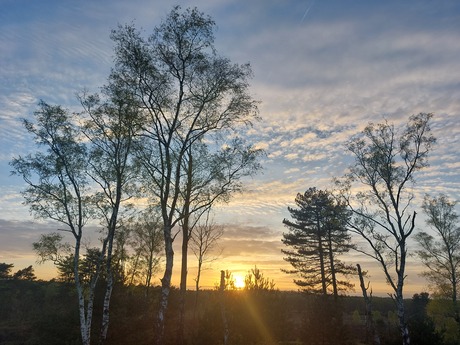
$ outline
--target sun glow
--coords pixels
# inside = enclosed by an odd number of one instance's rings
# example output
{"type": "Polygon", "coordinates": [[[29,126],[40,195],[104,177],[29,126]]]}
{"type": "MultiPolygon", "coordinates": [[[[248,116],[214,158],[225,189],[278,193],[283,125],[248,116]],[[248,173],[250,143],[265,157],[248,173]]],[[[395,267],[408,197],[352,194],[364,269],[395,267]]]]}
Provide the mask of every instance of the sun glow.
{"type": "Polygon", "coordinates": [[[233,280],[234,278],[234,284],[235,288],[239,289],[243,289],[245,286],[245,284],[244,277],[243,277],[239,275],[234,275],[233,280]]]}

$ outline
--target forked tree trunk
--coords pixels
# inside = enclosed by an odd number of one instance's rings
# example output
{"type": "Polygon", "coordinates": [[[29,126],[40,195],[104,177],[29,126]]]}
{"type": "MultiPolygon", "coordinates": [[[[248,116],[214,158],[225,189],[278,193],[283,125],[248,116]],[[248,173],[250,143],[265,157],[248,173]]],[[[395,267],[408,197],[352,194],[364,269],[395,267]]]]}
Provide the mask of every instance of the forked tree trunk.
{"type": "Polygon", "coordinates": [[[77,293],[79,302],[79,307],[80,327],[80,331],[83,345],[90,345],[90,337],[91,333],[90,331],[90,327],[88,327],[85,311],[85,305],[84,294],[82,286],[80,284],[76,284],[77,293]]]}

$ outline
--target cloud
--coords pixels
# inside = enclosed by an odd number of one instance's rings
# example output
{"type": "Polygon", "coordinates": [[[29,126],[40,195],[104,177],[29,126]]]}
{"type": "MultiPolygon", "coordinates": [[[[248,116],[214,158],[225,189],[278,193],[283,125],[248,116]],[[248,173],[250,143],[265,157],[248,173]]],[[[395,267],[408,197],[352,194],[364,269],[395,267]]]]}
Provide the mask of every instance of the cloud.
{"type": "Polygon", "coordinates": [[[56,225],[38,223],[33,221],[17,221],[0,219],[0,251],[4,257],[8,257],[12,258],[21,257],[24,255],[30,255],[32,252],[32,243],[38,240],[41,233],[52,232],[56,225]]]}
{"type": "MultiPolygon", "coordinates": [[[[216,210],[220,221],[228,224],[228,256],[219,268],[242,261],[246,270],[252,261],[263,261],[266,269],[284,264],[280,253],[276,254],[283,229],[281,222],[297,193],[310,187],[329,188],[332,177],[342,176],[352,161],[345,147],[346,141],[370,121],[379,122],[386,118],[397,125],[405,123],[409,115],[421,112],[434,112],[433,133],[438,139],[430,157],[430,167],[419,172],[417,179],[417,201],[426,192],[433,193],[444,192],[456,199],[460,190],[459,157],[458,152],[460,133],[460,84],[456,71],[460,70],[459,3],[420,1],[415,4],[398,1],[372,2],[365,1],[315,2],[265,0],[245,1],[202,1],[181,1],[183,7],[196,6],[217,20],[216,45],[218,52],[236,63],[250,62],[255,73],[250,92],[259,100],[262,120],[242,136],[268,153],[263,160],[264,172],[251,179],[245,179],[246,191],[216,210]],[[263,254],[264,247],[270,255],[263,254]]],[[[74,3],[53,1],[32,3],[23,9],[23,2],[7,1],[0,15],[0,58],[2,65],[0,72],[0,164],[1,183],[0,208],[4,219],[0,229],[0,244],[27,251],[35,232],[26,230],[32,223],[13,221],[30,218],[18,192],[23,186],[22,181],[10,176],[8,163],[14,155],[30,153],[33,145],[18,119],[31,116],[39,99],[74,110],[80,110],[74,94],[85,87],[95,91],[104,84],[112,63],[112,43],[109,38],[110,30],[121,24],[132,22],[147,35],[172,6],[168,3],[143,0],[102,2],[84,1],[74,3]]]]}

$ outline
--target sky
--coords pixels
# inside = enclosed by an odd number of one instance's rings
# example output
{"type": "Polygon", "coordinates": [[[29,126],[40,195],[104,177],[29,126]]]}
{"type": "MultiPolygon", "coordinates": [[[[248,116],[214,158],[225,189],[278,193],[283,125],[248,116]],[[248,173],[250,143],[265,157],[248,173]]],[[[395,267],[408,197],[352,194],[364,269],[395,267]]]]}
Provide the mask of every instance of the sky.
{"type": "MultiPolygon", "coordinates": [[[[455,0],[365,1],[338,0],[334,1],[268,0],[176,1],[181,7],[196,7],[216,21],[215,42],[218,53],[237,63],[250,63],[254,73],[250,89],[254,98],[258,100],[261,119],[248,134],[248,139],[267,152],[261,173],[245,182],[246,191],[216,209],[216,220],[224,225],[225,233],[219,244],[223,254],[204,271],[203,286],[212,287],[219,279],[219,271],[228,269],[236,275],[243,275],[255,265],[281,289],[296,290],[292,277],[280,271],[289,267],[283,259],[281,237],[286,230],[281,221],[289,216],[287,206],[294,206],[295,195],[311,187],[331,188],[331,178],[342,176],[352,161],[345,148],[345,142],[370,122],[390,121],[397,126],[405,123],[411,114],[434,112],[432,130],[438,141],[430,156],[430,167],[418,173],[415,206],[419,214],[423,193],[445,193],[453,200],[459,199],[460,185],[459,167],[460,113],[460,2],[455,0]]],[[[119,24],[133,23],[148,35],[174,5],[166,1],[129,0],[72,1],[66,0],[0,0],[0,161],[0,262],[14,263],[16,270],[33,265],[38,276],[49,280],[55,273],[50,265],[37,265],[31,245],[41,234],[57,230],[58,225],[34,219],[22,201],[23,180],[10,175],[12,158],[33,152],[34,148],[19,120],[31,117],[40,99],[73,110],[79,110],[76,94],[84,89],[96,92],[104,85],[113,62],[113,46],[109,32],[119,24]]],[[[352,264],[360,263],[369,272],[374,294],[386,295],[391,292],[376,264],[357,253],[350,253],[345,260],[352,264]]],[[[422,268],[415,257],[411,257],[407,268],[406,297],[429,288],[419,274],[422,268]]],[[[193,285],[196,264],[191,257],[189,285],[193,285]]],[[[179,260],[176,260],[173,280],[177,285],[179,260]]],[[[426,229],[423,218],[419,216],[416,229],[426,229]]]]}

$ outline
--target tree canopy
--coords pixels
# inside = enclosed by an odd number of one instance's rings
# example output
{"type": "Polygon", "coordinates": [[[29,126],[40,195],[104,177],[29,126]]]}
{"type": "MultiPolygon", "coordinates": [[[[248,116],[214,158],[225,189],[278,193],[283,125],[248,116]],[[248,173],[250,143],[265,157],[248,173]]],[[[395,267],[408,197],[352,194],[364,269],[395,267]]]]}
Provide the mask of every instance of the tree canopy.
{"type": "Polygon", "coordinates": [[[341,261],[338,256],[349,251],[351,247],[350,238],[347,229],[347,223],[350,216],[345,204],[336,201],[331,192],[309,188],[304,194],[297,194],[295,201],[297,208],[288,208],[293,220],[284,219],[283,224],[290,230],[283,234],[283,243],[290,248],[281,250],[286,255],[285,260],[293,266],[293,270],[285,271],[300,277],[293,281],[306,292],[326,295],[331,293],[337,296],[339,291],[348,290],[353,286],[346,278],[347,275],[354,273],[355,269],[341,261]]]}

